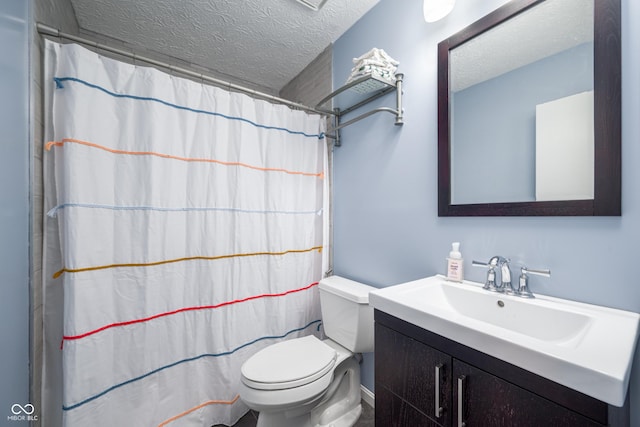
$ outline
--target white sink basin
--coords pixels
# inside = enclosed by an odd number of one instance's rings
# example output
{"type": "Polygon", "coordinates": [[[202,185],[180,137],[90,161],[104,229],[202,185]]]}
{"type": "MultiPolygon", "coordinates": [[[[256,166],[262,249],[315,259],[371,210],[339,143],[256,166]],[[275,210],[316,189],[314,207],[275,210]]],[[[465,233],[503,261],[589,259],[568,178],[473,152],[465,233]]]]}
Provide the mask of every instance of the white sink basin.
{"type": "Polygon", "coordinates": [[[613,405],[620,406],[624,404],[638,332],[640,314],[535,294],[534,300],[484,291],[481,284],[472,282],[451,283],[439,275],[377,290],[369,294],[370,306],[440,335],[525,369],[556,382],[613,405]]]}

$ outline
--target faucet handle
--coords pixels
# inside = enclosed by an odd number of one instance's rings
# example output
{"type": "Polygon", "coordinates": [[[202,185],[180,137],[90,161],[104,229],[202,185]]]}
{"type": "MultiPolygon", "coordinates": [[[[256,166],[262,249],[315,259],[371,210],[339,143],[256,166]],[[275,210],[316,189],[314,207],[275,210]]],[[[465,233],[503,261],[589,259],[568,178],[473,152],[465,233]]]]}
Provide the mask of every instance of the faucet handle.
{"type": "Polygon", "coordinates": [[[504,258],[499,256],[494,256],[488,261],[490,262],[484,262],[473,260],[472,262],[472,266],[483,267],[487,267],[490,269],[494,269],[499,266],[499,262],[502,260],[506,260],[508,263],[510,260],[504,258]]]}
{"type": "Polygon", "coordinates": [[[538,275],[546,277],[550,277],[551,273],[549,269],[531,269],[526,267],[522,267],[521,270],[522,274],[531,274],[538,275]]]}
{"type": "MultiPolygon", "coordinates": [[[[473,260],[472,261],[472,266],[481,267],[491,267],[489,263],[473,260]]],[[[493,267],[495,267],[494,265],[493,267]]]]}
{"type": "Polygon", "coordinates": [[[490,290],[495,292],[499,292],[499,288],[496,285],[495,279],[496,277],[495,269],[497,266],[497,260],[494,260],[495,256],[487,263],[479,261],[472,260],[472,266],[479,267],[488,267],[487,277],[483,289],[490,290]]]}
{"type": "Polygon", "coordinates": [[[518,296],[526,298],[534,298],[533,293],[529,290],[528,285],[528,278],[527,274],[532,274],[546,277],[550,277],[551,273],[549,269],[532,269],[525,267],[521,267],[521,274],[519,280],[518,296]]]}

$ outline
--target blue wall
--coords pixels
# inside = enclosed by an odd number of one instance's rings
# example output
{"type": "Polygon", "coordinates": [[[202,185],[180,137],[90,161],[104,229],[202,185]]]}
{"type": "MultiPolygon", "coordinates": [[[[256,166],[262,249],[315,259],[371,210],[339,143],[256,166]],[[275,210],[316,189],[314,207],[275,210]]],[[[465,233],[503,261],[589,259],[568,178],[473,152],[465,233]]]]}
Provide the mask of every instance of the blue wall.
{"type": "MultiPolygon", "coordinates": [[[[400,2],[392,0],[382,1],[334,44],[334,87],[344,84],[352,66],[351,60],[374,47],[382,48],[400,62],[400,70],[405,73],[405,126],[396,128],[389,114],[376,115],[342,130],[343,146],[334,150],[335,273],[380,287],[445,272],[445,259],[452,241],[461,241],[467,279],[481,282],[485,272],[471,267],[471,259],[487,260],[495,254],[511,257],[516,268],[524,263],[533,268],[551,268],[552,278],[532,277],[532,292],[640,312],[640,281],[637,269],[640,241],[640,142],[640,30],[640,1],[622,0],[623,74],[622,150],[623,202],[621,217],[577,218],[573,217],[541,218],[496,217],[492,218],[439,218],[437,212],[437,43],[505,3],[506,0],[460,1],[451,15],[435,24],[427,24],[422,20],[421,1],[400,2]]],[[[640,426],[640,358],[637,352],[632,373],[632,423],[640,426]]],[[[367,354],[363,368],[363,385],[373,390],[372,356],[367,354]]]]}
{"type": "Polygon", "coordinates": [[[535,200],[536,105],[583,92],[593,90],[593,43],[585,43],[459,91],[452,96],[452,131],[454,138],[452,153],[452,163],[456,165],[452,173],[453,200],[454,204],[531,201],[535,200]]]}
{"type": "Polygon", "coordinates": [[[0,5],[0,38],[3,47],[0,59],[0,127],[2,134],[0,145],[0,269],[2,276],[0,283],[0,423],[4,426],[8,416],[12,416],[11,406],[16,403],[22,405],[29,403],[29,223],[29,172],[29,35],[30,29],[29,0],[1,0],[0,5]]]}

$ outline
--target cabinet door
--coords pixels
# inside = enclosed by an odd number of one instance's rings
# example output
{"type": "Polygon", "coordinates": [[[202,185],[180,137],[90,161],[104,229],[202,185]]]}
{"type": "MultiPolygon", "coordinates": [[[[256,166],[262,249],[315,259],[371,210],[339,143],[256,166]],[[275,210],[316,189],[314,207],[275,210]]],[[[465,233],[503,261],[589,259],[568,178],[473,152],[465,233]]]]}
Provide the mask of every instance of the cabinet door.
{"type": "Polygon", "coordinates": [[[453,398],[454,426],[490,426],[494,427],[509,426],[529,427],[550,426],[564,427],[575,426],[583,427],[601,425],[590,419],[585,417],[490,374],[458,360],[453,359],[453,398]]]}
{"type": "MultiPolygon", "coordinates": [[[[388,400],[383,401],[382,397],[385,392],[379,396],[380,388],[383,387],[440,425],[451,425],[451,357],[422,343],[381,325],[376,323],[376,346],[375,365],[376,387],[376,413],[381,413],[393,412],[390,405],[398,405],[388,400]]],[[[377,425],[397,425],[382,421],[377,419],[377,425]]]]}
{"type": "Polygon", "coordinates": [[[375,425],[387,427],[441,427],[442,425],[434,421],[395,394],[390,391],[385,387],[377,387],[375,395],[376,402],[375,411],[375,425]]]}

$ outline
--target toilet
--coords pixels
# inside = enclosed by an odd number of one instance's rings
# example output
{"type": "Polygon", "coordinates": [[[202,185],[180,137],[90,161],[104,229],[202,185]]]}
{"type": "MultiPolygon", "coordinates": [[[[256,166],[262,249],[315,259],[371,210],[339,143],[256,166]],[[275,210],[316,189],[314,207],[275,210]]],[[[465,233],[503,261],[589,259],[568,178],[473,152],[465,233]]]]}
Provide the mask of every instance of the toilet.
{"type": "Polygon", "coordinates": [[[373,308],[369,306],[369,292],[377,288],[336,276],[332,276],[319,281],[319,289],[323,325],[327,339],[321,340],[312,335],[280,342],[264,348],[249,358],[241,368],[240,398],[252,409],[259,412],[257,427],[345,427],[354,425],[361,413],[360,368],[361,353],[374,351],[374,331],[373,308]]]}

